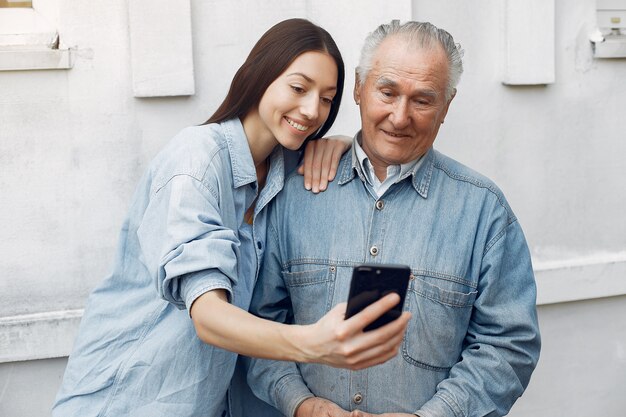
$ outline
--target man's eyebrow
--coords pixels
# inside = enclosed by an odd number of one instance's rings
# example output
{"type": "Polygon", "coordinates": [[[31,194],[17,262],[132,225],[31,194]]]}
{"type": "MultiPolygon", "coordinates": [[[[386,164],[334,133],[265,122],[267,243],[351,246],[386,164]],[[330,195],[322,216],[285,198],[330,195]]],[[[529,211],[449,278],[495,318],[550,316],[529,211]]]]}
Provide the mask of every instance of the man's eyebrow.
{"type": "MultiPolygon", "coordinates": [[[[384,77],[382,77],[376,80],[376,86],[380,88],[395,88],[399,85],[397,82],[391,79],[384,77]]],[[[436,99],[438,95],[437,91],[430,89],[421,89],[414,92],[413,96],[426,96],[431,98],[436,99]]]]}
{"type": "Polygon", "coordinates": [[[420,90],[418,94],[418,95],[430,97],[434,99],[435,99],[439,96],[438,95],[437,91],[428,89],[424,90],[420,90]]]}
{"type": "Polygon", "coordinates": [[[379,87],[395,87],[397,86],[397,82],[395,82],[395,81],[385,77],[382,77],[376,80],[376,85],[379,87]]]}

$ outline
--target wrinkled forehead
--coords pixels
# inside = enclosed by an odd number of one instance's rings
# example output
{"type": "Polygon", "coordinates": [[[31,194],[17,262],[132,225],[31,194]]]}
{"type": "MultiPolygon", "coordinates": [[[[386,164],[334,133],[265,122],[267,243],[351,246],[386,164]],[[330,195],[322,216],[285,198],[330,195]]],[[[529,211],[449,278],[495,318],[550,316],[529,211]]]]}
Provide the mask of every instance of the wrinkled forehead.
{"type": "Polygon", "coordinates": [[[425,46],[407,41],[404,38],[395,38],[389,38],[382,42],[373,57],[371,68],[367,76],[370,80],[379,78],[384,74],[395,74],[400,77],[405,76],[411,78],[434,77],[438,79],[444,78],[447,83],[449,65],[447,57],[442,47],[437,43],[425,46]]]}
{"type": "Polygon", "coordinates": [[[393,66],[401,62],[410,65],[412,59],[416,65],[423,65],[422,60],[430,60],[433,65],[442,66],[447,69],[448,64],[448,60],[443,47],[436,39],[414,35],[404,34],[389,35],[390,36],[383,40],[376,50],[373,56],[372,68],[379,66],[393,66]],[[406,60],[409,56],[411,60],[406,60]]]}

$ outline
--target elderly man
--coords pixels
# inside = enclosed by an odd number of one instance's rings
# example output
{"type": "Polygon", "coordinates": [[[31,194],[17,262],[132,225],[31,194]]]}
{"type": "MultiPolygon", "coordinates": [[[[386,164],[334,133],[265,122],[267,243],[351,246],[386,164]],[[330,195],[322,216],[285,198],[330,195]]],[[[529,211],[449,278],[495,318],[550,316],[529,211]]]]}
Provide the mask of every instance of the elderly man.
{"type": "Polygon", "coordinates": [[[445,118],[462,71],[461,51],[447,32],[428,23],[394,21],[381,26],[366,39],[357,71],[354,97],[361,110],[362,130],[355,136],[352,151],[343,155],[336,178],[322,195],[316,196],[302,189],[300,178],[291,177],[270,211],[263,272],[256,286],[252,312],[276,320],[306,324],[317,320],[335,304],[346,301],[353,267],[363,263],[389,263],[410,265],[412,273],[404,309],[413,314],[399,355],[382,365],[358,371],[331,368],[322,365],[253,360],[247,379],[257,395],[289,417],[363,415],[383,413],[387,416],[453,417],[506,415],[526,387],[538,359],[540,347],[536,309],[536,289],[528,248],[518,221],[500,190],[488,179],[434,150],[432,145],[445,118]]]}

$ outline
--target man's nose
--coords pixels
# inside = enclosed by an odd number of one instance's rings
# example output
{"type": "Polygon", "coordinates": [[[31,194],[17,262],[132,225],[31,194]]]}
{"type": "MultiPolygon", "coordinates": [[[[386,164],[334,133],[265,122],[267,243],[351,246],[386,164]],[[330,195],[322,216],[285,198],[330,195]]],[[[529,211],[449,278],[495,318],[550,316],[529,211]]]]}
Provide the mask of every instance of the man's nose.
{"type": "Polygon", "coordinates": [[[304,97],[300,107],[301,114],[309,120],[316,120],[319,114],[320,98],[314,94],[310,94],[304,97]]]}
{"type": "Polygon", "coordinates": [[[408,103],[406,99],[402,99],[395,102],[391,111],[389,115],[389,119],[393,126],[398,129],[402,129],[406,127],[410,122],[409,109],[408,103]]]}

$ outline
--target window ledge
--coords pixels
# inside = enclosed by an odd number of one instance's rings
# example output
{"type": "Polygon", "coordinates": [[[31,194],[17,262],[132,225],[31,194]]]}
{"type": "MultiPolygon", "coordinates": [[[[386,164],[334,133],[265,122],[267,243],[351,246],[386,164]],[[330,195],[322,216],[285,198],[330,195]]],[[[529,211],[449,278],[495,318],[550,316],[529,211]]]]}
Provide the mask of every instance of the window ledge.
{"type": "Polygon", "coordinates": [[[40,70],[68,69],[72,68],[74,59],[73,51],[70,49],[43,49],[39,50],[16,50],[0,51],[0,71],[40,70]]]}
{"type": "Polygon", "coordinates": [[[69,69],[73,67],[74,55],[72,49],[32,49],[27,50],[0,50],[0,71],[40,70],[69,69]]]}
{"type": "Polygon", "coordinates": [[[7,317],[0,317],[0,363],[7,362],[32,360],[68,356],[70,352],[78,331],[80,320],[83,314],[83,310],[66,310],[7,317]]]}
{"type": "Polygon", "coordinates": [[[537,305],[543,305],[585,300],[615,296],[626,295],[626,252],[616,252],[554,262],[539,262],[534,265],[537,284],[537,305]]]}

